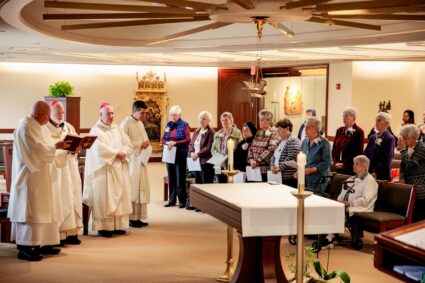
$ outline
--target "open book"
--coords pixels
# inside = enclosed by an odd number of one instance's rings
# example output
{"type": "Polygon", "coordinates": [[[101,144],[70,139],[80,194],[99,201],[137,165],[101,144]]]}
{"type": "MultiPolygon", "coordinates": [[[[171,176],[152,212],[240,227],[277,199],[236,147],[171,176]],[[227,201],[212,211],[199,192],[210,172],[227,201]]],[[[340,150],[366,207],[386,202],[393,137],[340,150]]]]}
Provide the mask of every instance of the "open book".
{"type": "Polygon", "coordinates": [[[72,151],[76,151],[79,145],[80,147],[81,145],[82,149],[87,149],[91,147],[94,142],[97,138],[97,136],[86,136],[82,137],[77,135],[67,135],[64,140],[65,141],[71,141],[70,146],[65,150],[72,151]]]}

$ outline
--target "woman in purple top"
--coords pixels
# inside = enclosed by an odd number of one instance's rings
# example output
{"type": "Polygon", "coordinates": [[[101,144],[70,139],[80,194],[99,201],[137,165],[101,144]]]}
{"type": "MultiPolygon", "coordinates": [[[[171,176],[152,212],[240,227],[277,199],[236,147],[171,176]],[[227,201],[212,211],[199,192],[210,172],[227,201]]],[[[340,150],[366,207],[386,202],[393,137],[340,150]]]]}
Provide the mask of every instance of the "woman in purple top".
{"type": "Polygon", "coordinates": [[[369,138],[367,146],[363,154],[369,158],[370,162],[369,172],[378,180],[391,180],[391,164],[394,154],[395,143],[395,139],[393,135],[389,132],[388,128],[390,124],[391,120],[391,115],[387,113],[383,112],[379,112],[376,116],[376,128],[377,132],[369,138]]]}
{"type": "Polygon", "coordinates": [[[179,208],[183,208],[186,207],[186,171],[188,150],[188,146],[190,142],[190,129],[188,123],[181,119],[181,108],[177,105],[175,105],[170,108],[170,116],[171,120],[166,124],[165,132],[162,139],[162,143],[170,149],[176,146],[176,157],[174,163],[167,163],[169,194],[169,200],[165,207],[171,207],[176,205],[177,197],[179,201],[179,208]]]}

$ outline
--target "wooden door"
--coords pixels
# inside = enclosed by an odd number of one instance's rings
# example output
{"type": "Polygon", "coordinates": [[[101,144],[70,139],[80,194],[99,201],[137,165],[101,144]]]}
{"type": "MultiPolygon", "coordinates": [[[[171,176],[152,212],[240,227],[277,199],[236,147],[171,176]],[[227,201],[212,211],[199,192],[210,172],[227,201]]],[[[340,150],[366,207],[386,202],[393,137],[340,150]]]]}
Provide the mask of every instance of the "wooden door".
{"type": "Polygon", "coordinates": [[[217,127],[221,129],[220,114],[227,111],[232,113],[236,125],[241,128],[244,122],[251,121],[258,129],[258,120],[257,115],[260,110],[264,108],[264,98],[252,98],[243,88],[243,81],[250,80],[250,69],[219,69],[218,78],[218,108],[217,127]]]}

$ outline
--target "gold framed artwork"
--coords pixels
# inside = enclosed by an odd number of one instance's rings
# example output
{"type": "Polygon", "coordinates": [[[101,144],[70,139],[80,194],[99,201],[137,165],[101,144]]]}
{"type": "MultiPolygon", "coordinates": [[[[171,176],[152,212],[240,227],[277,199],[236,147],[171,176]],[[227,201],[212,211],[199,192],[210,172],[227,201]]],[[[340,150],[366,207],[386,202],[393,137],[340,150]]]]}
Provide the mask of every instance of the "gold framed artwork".
{"type": "Polygon", "coordinates": [[[138,73],[136,73],[137,87],[135,94],[134,100],[141,100],[145,102],[148,107],[146,116],[143,122],[152,146],[153,152],[161,152],[162,150],[161,138],[165,128],[167,114],[169,103],[169,99],[167,95],[166,80],[165,72],[162,78],[151,70],[140,77],[138,73]]]}
{"type": "Polygon", "coordinates": [[[302,96],[300,91],[298,90],[293,91],[290,86],[287,86],[286,89],[284,96],[284,113],[289,115],[293,115],[302,113],[303,104],[302,101],[302,96]]]}

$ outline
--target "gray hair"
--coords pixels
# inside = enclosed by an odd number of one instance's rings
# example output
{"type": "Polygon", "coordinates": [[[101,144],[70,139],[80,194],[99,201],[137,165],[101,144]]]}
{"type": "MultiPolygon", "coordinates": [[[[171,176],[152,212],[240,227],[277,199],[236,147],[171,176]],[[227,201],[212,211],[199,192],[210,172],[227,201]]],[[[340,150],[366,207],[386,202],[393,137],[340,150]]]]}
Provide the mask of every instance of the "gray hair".
{"type": "Polygon", "coordinates": [[[388,126],[390,125],[392,117],[391,115],[385,112],[379,112],[378,114],[377,112],[376,118],[381,118],[385,120],[388,126]]]}
{"type": "Polygon", "coordinates": [[[263,117],[269,120],[272,120],[273,118],[273,114],[270,110],[266,109],[261,110],[258,114],[259,118],[263,117]]]}
{"type": "Polygon", "coordinates": [[[170,114],[174,114],[181,115],[182,111],[181,107],[178,105],[173,105],[170,109],[170,114]]]}
{"type": "Polygon", "coordinates": [[[227,118],[230,119],[233,123],[233,115],[229,112],[223,112],[220,116],[220,120],[225,119],[223,118],[227,118]]]}
{"type": "Polygon", "coordinates": [[[211,113],[210,113],[207,111],[201,111],[198,116],[199,119],[207,118],[210,122],[212,120],[212,116],[211,113]]]}
{"type": "Polygon", "coordinates": [[[356,119],[357,113],[357,109],[354,107],[349,106],[349,107],[344,108],[343,111],[343,115],[346,116],[344,115],[349,115],[353,117],[355,119],[356,119]]]}
{"type": "Polygon", "coordinates": [[[367,172],[369,168],[370,162],[367,156],[363,155],[359,155],[353,158],[354,163],[355,162],[357,161],[358,162],[363,166],[366,168],[366,172],[367,172]]]}
{"type": "Polygon", "coordinates": [[[400,135],[402,136],[406,136],[411,137],[415,139],[419,139],[418,138],[420,134],[419,128],[416,125],[412,124],[406,124],[408,125],[404,125],[400,130],[400,135]]]}
{"type": "Polygon", "coordinates": [[[112,108],[113,110],[113,106],[109,104],[110,105],[107,105],[103,107],[100,109],[99,110],[99,114],[103,114],[104,111],[106,111],[106,109],[112,108]]]}
{"type": "Polygon", "coordinates": [[[312,126],[316,128],[319,133],[321,130],[321,124],[320,120],[316,117],[312,116],[314,117],[310,117],[306,119],[306,124],[304,125],[308,126],[312,126]]]}

